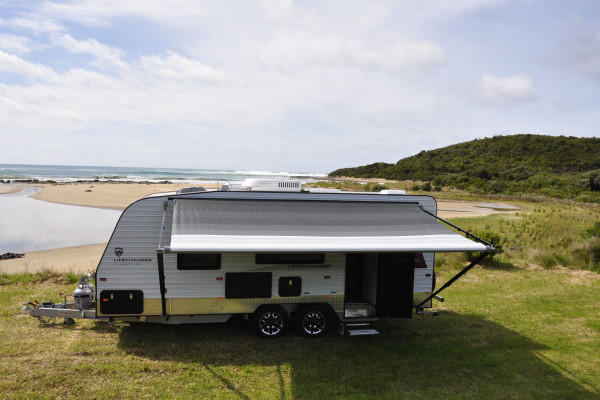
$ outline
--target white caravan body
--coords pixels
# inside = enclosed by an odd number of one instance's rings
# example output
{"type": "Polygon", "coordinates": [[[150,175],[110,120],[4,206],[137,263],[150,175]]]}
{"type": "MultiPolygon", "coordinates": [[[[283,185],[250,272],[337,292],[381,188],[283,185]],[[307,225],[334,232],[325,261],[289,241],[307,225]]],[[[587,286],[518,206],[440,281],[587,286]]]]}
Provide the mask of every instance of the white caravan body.
{"type": "MultiPolygon", "coordinates": [[[[289,191],[296,186],[288,185],[281,191],[260,191],[255,187],[238,190],[185,192],[150,195],[130,205],[121,216],[100,261],[96,273],[97,316],[112,320],[172,323],[225,321],[234,314],[250,316],[263,306],[276,305],[286,312],[288,318],[307,305],[320,305],[343,323],[374,320],[380,317],[411,317],[415,306],[429,297],[435,286],[434,252],[483,252],[491,250],[487,245],[467,239],[436,221],[437,207],[435,199],[429,196],[348,192],[289,191]]],[[[430,299],[419,308],[432,306],[430,299]]]]}

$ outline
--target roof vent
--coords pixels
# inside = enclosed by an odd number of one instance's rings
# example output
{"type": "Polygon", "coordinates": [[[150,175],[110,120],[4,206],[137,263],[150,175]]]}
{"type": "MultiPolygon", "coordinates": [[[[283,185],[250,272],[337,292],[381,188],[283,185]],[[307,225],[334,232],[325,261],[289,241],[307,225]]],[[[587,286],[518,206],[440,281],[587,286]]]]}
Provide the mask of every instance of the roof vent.
{"type": "Polygon", "coordinates": [[[190,193],[203,192],[207,190],[203,187],[198,187],[200,186],[196,187],[188,187],[182,188],[177,191],[177,193],[182,194],[190,193]]]}
{"type": "Polygon", "coordinates": [[[406,194],[405,190],[394,190],[386,189],[380,191],[381,194],[392,195],[404,195],[406,194]]]}
{"type": "Polygon", "coordinates": [[[242,190],[261,191],[290,192],[298,192],[302,191],[302,183],[298,180],[278,180],[264,179],[248,178],[241,184],[242,190]]]}

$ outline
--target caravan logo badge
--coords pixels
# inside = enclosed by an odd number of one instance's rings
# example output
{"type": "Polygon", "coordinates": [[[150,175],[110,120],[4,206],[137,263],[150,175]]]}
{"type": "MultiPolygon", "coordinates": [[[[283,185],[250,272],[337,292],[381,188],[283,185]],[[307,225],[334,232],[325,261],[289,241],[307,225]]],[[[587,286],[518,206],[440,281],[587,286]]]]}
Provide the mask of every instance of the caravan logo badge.
{"type": "Polygon", "coordinates": [[[116,247],[114,250],[115,254],[117,257],[121,257],[123,253],[123,248],[121,247],[116,247]]]}

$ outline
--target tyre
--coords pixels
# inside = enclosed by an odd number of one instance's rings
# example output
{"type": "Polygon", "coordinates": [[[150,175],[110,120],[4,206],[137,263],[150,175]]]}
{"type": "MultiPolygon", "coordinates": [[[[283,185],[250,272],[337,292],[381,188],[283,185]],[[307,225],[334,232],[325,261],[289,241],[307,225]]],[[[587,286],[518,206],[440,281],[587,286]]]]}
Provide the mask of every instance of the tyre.
{"type": "Polygon", "coordinates": [[[282,336],[285,332],[288,326],[287,314],[281,306],[265,306],[258,309],[254,314],[252,321],[253,327],[255,331],[259,336],[267,338],[273,338],[282,336]]]}
{"type": "Polygon", "coordinates": [[[325,335],[329,330],[333,323],[331,314],[327,308],[319,305],[310,305],[301,309],[296,316],[296,327],[301,334],[308,337],[319,337],[325,335]]]}

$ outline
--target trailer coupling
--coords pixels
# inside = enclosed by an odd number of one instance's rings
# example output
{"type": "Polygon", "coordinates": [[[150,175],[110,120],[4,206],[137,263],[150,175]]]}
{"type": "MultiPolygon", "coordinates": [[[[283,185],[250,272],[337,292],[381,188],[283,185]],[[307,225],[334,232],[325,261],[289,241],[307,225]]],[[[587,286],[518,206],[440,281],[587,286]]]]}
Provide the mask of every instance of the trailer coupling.
{"type": "Polygon", "coordinates": [[[95,309],[82,310],[75,308],[75,302],[65,302],[57,304],[50,302],[43,302],[40,304],[29,300],[21,310],[28,312],[33,317],[38,318],[41,323],[45,326],[51,326],[55,325],[58,319],[63,318],[63,325],[71,325],[75,323],[74,319],[84,318],[85,319],[97,319],[95,309]]]}
{"type": "Polygon", "coordinates": [[[67,302],[67,294],[60,293],[64,300],[58,304],[51,301],[43,302],[41,304],[37,301],[28,300],[22,311],[28,312],[33,317],[38,318],[41,323],[45,326],[53,326],[62,317],[64,325],[71,325],[75,323],[74,319],[107,319],[96,316],[96,304],[94,300],[94,295],[93,274],[90,273],[80,278],[78,285],[73,294],[74,302],[67,302]]]}

